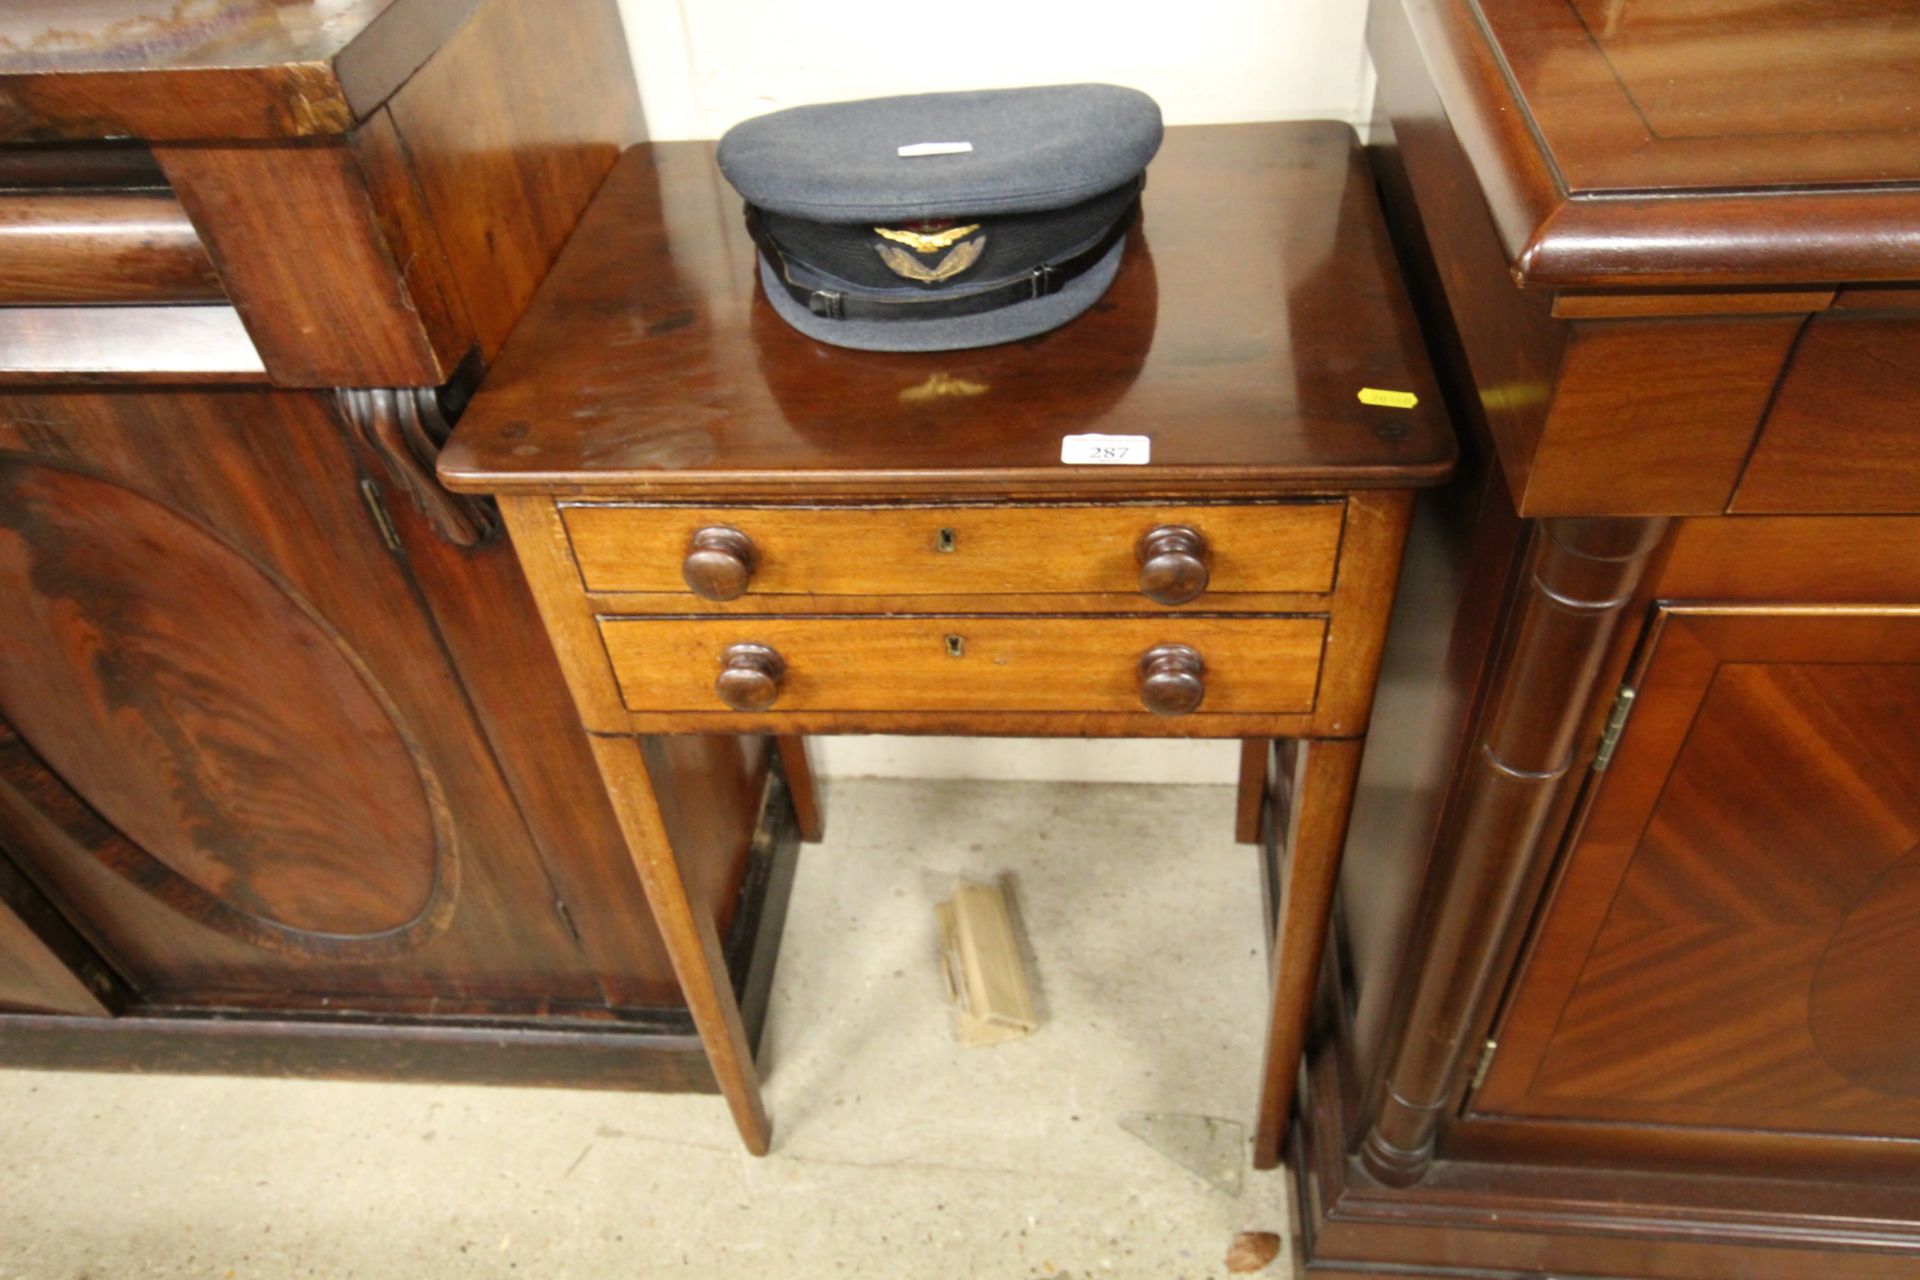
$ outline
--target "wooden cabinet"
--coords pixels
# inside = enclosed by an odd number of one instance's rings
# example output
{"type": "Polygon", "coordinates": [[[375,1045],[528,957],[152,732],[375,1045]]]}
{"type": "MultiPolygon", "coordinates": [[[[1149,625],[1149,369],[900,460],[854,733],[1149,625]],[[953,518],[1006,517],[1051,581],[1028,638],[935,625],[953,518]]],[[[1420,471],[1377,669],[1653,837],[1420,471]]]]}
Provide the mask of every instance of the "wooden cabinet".
{"type": "MultiPolygon", "coordinates": [[[[431,475],[437,449],[615,157],[641,124],[612,0],[551,11],[528,0],[239,3],[207,18],[134,0],[111,0],[79,16],[1,4],[0,228],[0,344],[0,934],[0,1062],[714,1087],[651,916],[532,602],[492,506],[447,494],[431,475]],[[164,66],[141,63],[159,47],[137,35],[166,27],[164,66]]],[[[720,931],[751,1011],[767,970],[793,822],[761,739],[683,738],[655,762],[687,799],[666,817],[688,849],[692,894],[720,931]]]]}
{"type": "Polygon", "coordinates": [[[1920,550],[1912,420],[1920,406],[1916,132],[1918,14],[1908,5],[1588,4],[1580,0],[1374,0],[1367,38],[1380,72],[1374,169],[1466,442],[1461,481],[1417,509],[1373,733],[1360,786],[1298,1148],[1308,1275],[1897,1277],[1920,1269],[1920,1139],[1912,957],[1920,932],[1908,883],[1920,834],[1920,550]]]}
{"type": "Polygon", "coordinates": [[[0,800],[26,870],[75,916],[141,1004],[179,1007],[353,1008],[424,1013],[462,1004],[478,1014],[607,1003],[561,913],[566,899],[550,882],[404,566],[369,517],[346,438],[321,404],[304,397],[231,390],[149,397],[101,392],[10,397],[0,441],[0,597],[9,602],[8,644],[1,658],[0,800]],[[14,423],[35,422],[30,441],[14,423]]]}

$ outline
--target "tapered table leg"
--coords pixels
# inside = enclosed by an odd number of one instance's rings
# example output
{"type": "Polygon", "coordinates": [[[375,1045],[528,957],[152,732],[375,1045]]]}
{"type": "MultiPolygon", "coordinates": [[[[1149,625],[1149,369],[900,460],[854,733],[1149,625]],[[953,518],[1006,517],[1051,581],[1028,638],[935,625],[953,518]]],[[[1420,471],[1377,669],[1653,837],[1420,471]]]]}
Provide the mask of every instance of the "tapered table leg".
{"type": "Polygon", "coordinates": [[[1272,953],[1271,1003],[1254,1151],[1254,1167],[1268,1170],[1279,1163],[1300,1064],[1363,747],[1362,739],[1303,741],[1296,762],[1283,885],[1272,953]]]}
{"type": "Polygon", "coordinates": [[[756,1156],[769,1151],[771,1131],[761,1098],[758,1076],[715,924],[710,914],[692,904],[665,828],[638,739],[627,737],[593,737],[592,745],[646,896],[718,1084],[747,1149],[756,1156]]]}
{"type": "Polygon", "coordinates": [[[1272,741],[1268,739],[1242,739],[1236,806],[1236,840],[1241,843],[1256,844],[1262,839],[1261,822],[1267,791],[1269,759],[1272,751],[1272,741]]]}
{"type": "Polygon", "coordinates": [[[801,839],[806,842],[820,842],[824,834],[824,816],[805,736],[783,735],[773,738],[786,779],[801,839]]]}

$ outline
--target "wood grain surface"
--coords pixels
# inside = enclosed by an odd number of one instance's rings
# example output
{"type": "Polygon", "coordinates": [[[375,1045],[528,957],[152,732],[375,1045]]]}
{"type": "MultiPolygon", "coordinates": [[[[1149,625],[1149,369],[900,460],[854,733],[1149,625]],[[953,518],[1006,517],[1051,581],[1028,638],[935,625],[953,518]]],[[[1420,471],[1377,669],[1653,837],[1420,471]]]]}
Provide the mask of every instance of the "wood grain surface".
{"type": "Polygon", "coordinates": [[[1268,1170],[1279,1165],[1291,1116],[1300,1062],[1309,1031],[1320,958],[1324,952],[1334,896],[1364,744],[1357,740],[1322,740],[1303,743],[1294,762],[1285,844],[1287,871],[1277,907],[1274,938],[1270,958],[1270,1006],[1252,1156],[1254,1167],[1268,1170]]]}
{"type": "Polygon", "coordinates": [[[223,928],[233,913],[264,930],[362,937],[406,929],[425,913],[437,885],[458,883],[439,858],[451,855],[439,783],[411,749],[384,692],[343,652],[339,638],[259,568],[179,514],[122,487],[73,472],[17,460],[0,461],[0,597],[17,603],[0,660],[0,704],[12,725],[61,777],[87,780],[95,808],[153,862],[134,875],[181,910],[223,928]],[[248,663],[227,660],[236,636],[258,649],[248,663]],[[385,849],[388,856],[367,864],[356,850],[385,849]]]}
{"type": "Polygon", "coordinates": [[[113,1012],[106,1000],[117,996],[117,984],[59,910],[17,869],[4,848],[0,848],[0,1011],[103,1017],[113,1012]]]}
{"type": "Polygon", "coordinates": [[[1331,590],[1343,525],[1344,503],[1324,501],[1240,506],[872,506],[833,508],[650,508],[614,505],[563,505],[561,511],[586,586],[590,591],[690,594],[680,575],[689,540],[701,528],[724,525],[747,535],[758,557],[747,591],[766,596],[861,595],[888,596],[1075,593],[1128,595],[1141,604],[1138,546],[1144,534],[1161,525],[1187,526],[1202,537],[1211,583],[1195,605],[1238,593],[1323,593],[1331,590]]]}
{"type": "Polygon", "coordinates": [[[1919,131],[1907,104],[1920,80],[1920,14],[1910,4],[1847,0],[1815,5],[1742,0],[1725,3],[1689,0],[1653,7],[1620,6],[1605,0],[1473,0],[1571,193],[1659,188],[1759,188],[1802,185],[1863,186],[1920,181],[1912,145],[1919,131]]]}
{"type": "Polygon", "coordinates": [[[1665,532],[1664,522],[1622,519],[1552,521],[1535,527],[1516,594],[1459,771],[1460,803],[1440,822],[1433,855],[1448,867],[1437,889],[1429,889],[1408,944],[1418,961],[1408,971],[1403,1020],[1382,1067],[1385,1084],[1361,1152],[1370,1174],[1387,1185],[1405,1186],[1422,1180],[1433,1161],[1447,1102],[1472,1069],[1468,1054],[1503,981],[1498,959],[1517,944],[1529,880],[1555,808],[1567,801],[1581,767],[1577,741],[1589,724],[1603,652],[1621,630],[1665,532]]]}
{"type": "MultiPolygon", "coordinates": [[[[130,1069],[274,1070],[634,1086],[706,1083],[678,986],[513,550],[478,523],[457,546],[415,508],[421,493],[335,416],[334,387],[427,399],[459,371],[449,411],[514,322],[615,155],[639,130],[637,99],[613,0],[361,0],[176,4],[109,1],[0,10],[0,141],[0,176],[0,310],[0,476],[0,616],[0,843],[57,910],[0,886],[0,1003],[12,1007],[0,1059],[130,1069]],[[47,949],[82,989],[48,985],[47,949]],[[313,394],[195,386],[275,382],[313,394]],[[85,934],[69,949],[46,926],[52,918],[85,934]],[[249,1030],[223,1033],[213,1016],[244,1016],[249,1030]]],[[[659,747],[649,767],[676,800],[659,817],[682,855],[691,907],[724,942],[752,1035],[778,930],[791,820],[761,824],[772,754],[762,740],[687,735],[659,747]]]]}
{"type": "Polygon", "coordinates": [[[690,496],[809,493],[1157,495],[1211,491],[1292,492],[1434,483],[1450,468],[1454,450],[1351,131],[1328,123],[1174,128],[1155,161],[1142,219],[1114,285],[1096,307],[1067,326],[1023,343],[952,354],[864,353],[826,347],[791,330],[759,295],[752,247],[705,143],[659,144],[629,152],[616,169],[440,462],[443,479],[459,490],[690,496]],[[1149,466],[1070,467],[1059,462],[1062,435],[1089,432],[1148,435],[1154,442],[1149,466]],[[1416,392],[1418,408],[1369,407],[1356,398],[1364,386],[1416,392]]]}
{"type": "Polygon", "coordinates": [[[1342,935],[1329,953],[1297,1164],[1306,1274],[1855,1277],[1905,1276],[1920,1255],[1909,1089],[1913,1056],[1892,938],[1911,927],[1907,819],[1911,659],[1886,628],[1837,615],[1910,611],[1920,585],[1903,485],[1912,400],[1904,329],[1916,301],[1913,9],[1912,5],[1504,0],[1374,0],[1367,35],[1380,76],[1377,172],[1468,439],[1463,491],[1438,494],[1406,580],[1347,857],[1342,935]],[[1690,618],[1751,601],[1714,659],[1681,663],[1674,623],[1653,640],[1644,623],[1662,599],[1690,618]],[[1608,770],[1589,771],[1622,681],[1642,694],[1608,770]],[[1619,515],[1647,516],[1640,546],[1606,546],[1592,537],[1619,515]],[[1662,685],[1641,682],[1648,649],[1662,685]]]}
{"type": "Polygon", "coordinates": [[[438,44],[422,50],[398,92],[357,112],[342,136],[262,145],[236,133],[193,142],[156,142],[153,152],[204,243],[277,384],[298,387],[439,386],[474,352],[491,357],[512,327],[619,150],[640,133],[637,97],[612,0],[582,0],[559,21],[533,0],[395,0],[388,22],[438,6],[463,11],[438,44]]]}
{"type": "MultiPolygon", "coordinates": [[[[407,555],[410,572],[452,658],[553,883],[598,982],[612,1004],[629,1009],[678,1009],[684,1004],[640,888],[559,666],[513,548],[504,538],[465,548],[447,541],[397,487],[387,489],[386,508],[407,555]]],[[[669,808],[665,818],[685,859],[688,890],[728,938],[757,901],[747,882],[770,754],[761,738],[685,736],[665,743],[652,770],[691,802],[669,808]]],[[[379,463],[367,460],[369,474],[380,475],[379,463]]]]}
{"type": "Polygon", "coordinates": [[[1595,320],[1574,327],[1569,335],[1521,496],[1521,513],[1705,514],[1722,512],[1732,497],[1751,443],[1765,418],[1780,371],[1805,319],[1799,315],[1694,320],[1595,320]]]}
{"type": "Polygon", "coordinates": [[[390,239],[353,149],[340,141],[300,147],[171,146],[157,152],[171,184],[207,245],[232,300],[277,384],[308,387],[437,385],[451,375],[463,348],[460,318],[441,292],[416,290],[406,276],[407,258],[390,239]]]}
{"type": "Polygon", "coordinates": [[[478,0],[342,0],[327,4],[244,0],[216,5],[172,3],[168,0],[120,0],[92,6],[21,4],[0,15],[0,91],[9,107],[0,118],[0,140],[30,141],[138,138],[165,140],[305,137],[345,133],[405,81],[470,13],[478,0]]]}
{"type": "Polygon", "coordinates": [[[1338,1051],[1314,1053],[1302,1097],[1307,1123],[1297,1124],[1290,1159],[1311,1267],[1305,1274],[1384,1280],[1410,1276],[1439,1280],[1464,1274],[1577,1276],[1597,1265],[1636,1280],[1694,1280],[1717,1272],[1750,1280],[1800,1280],[1812,1276],[1865,1280],[1906,1280],[1920,1255],[1920,1236],[1910,1220],[1911,1184],[1784,1178],[1760,1153],[1744,1173],[1700,1176],[1674,1170],[1573,1169],[1523,1161],[1506,1164],[1469,1158],[1443,1160],[1428,1183],[1400,1190],[1370,1182],[1343,1142],[1353,1081],[1338,1051]],[[1621,1222],[1658,1225],[1658,1231],[1622,1231],[1621,1222]]]}
{"type": "Polygon", "coordinates": [[[149,147],[141,142],[124,140],[64,146],[0,147],[0,187],[11,193],[32,193],[50,190],[79,191],[144,189],[165,190],[166,181],[149,147]]]}
{"type": "Polygon", "coordinates": [[[644,137],[639,101],[615,0],[571,0],[563,22],[540,0],[487,0],[434,57],[394,95],[386,110],[455,282],[483,358],[494,358],[621,149],[644,137]]]}
{"type": "MultiPolygon", "coordinates": [[[[1078,321],[1027,343],[931,356],[825,348],[785,326],[756,291],[750,245],[713,181],[711,150],[700,144],[637,148],[618,165],[439,462],[452,488],[497,494],[738,1129],[755,1154],[770,1141],[757,1076],[667,827],[655,811],[679,798],[630,735],[863,732],[1326,738],[1295,801],[1306,833],[1289,868],[1262,1117],[1267,1149],[1280,1140],[1411,504],[1409,489],[1443,479],[1455,455],[1350,130],[1320,124],[1174,130],[1155,166],[1156,193],[1112,291],[1078,321]],[[1149,435],[1153,459],[1143,468],[1070,467],[1058,462],[1062,432],[1149,435]],[[1407,409],[1362,401],[1365,388],[1413,393],[1407,409]],[[1180,613],[1154,602],[1199,592],[1180,613]]],[[[1252,769],[1238,827],[1258,823],[1265,769],[1252,769]]]]}
{"type": "Polygon", "coordinates": [[[185,211],[165,190],[77,192],[0,192],[0,305],[92,304],[148,304],[224,302],[225,291],[185,211]]]}
{"type": "Polygon", "coordinates": [[[425,1011],[454,1005],[519,1015],[553,1007],[606,1008],[606,998],[554,903],[554,890],[416,590],[369,513],[344,433],[318,398],[250,390],[11,394],[0,427],[8,489],[3,532],[8,630],[0,715],[9,724],[0,794],[9,844],[77,917],[141,1000],[200,1007],[265,1001],[271,1009],[425,1011]]]}
{"type": "Polygon", "coordinates": [[[769,719],[784,711],[965,711],[986,716],[996,711],[1141,713],[1138,662],[1157,643],[1182,643],[1198,650],[1206,663],[1206,697],[1196,716],[1311,711],[1326,623],[1322,618],[1230,618],[1182,614],[1178,618],[964,617],[845,619],[778,617],[734,620],[605,618],[600,628],[627,707],[637,711],[724,711],[713,687],[725,648],[739,642],[767,645],[784,657],[787,669],[769,719]]]}
{"type": "Polygon", "coordinates": [[[1860,518],[1838,515],[1749,517],[1736,520],[1692,519],[1679,522],[1662,576],[1662,591],[1674,599],[1822,602],[1866,604],[1920,598],[1920,517],[1860,518]]]}
{"type": "Polygon", "coordinates": [[[40,383],[54,385],[95,382],[164,384],[266,383],[267,370],[238,313],[230,306],[90,306],[0,307],[0,379],[14,385],[40,383]]]}
{"type": "Polygon", "coordinates": [[[1503,1047],[1472,1107],[1477,1112],[1689,1126],[1920,1139],[1920,1023],[1901,974],[1920,889],[1920,736],[1920,614],[1911,609],[1668,609],[1615,767],[1605,776],[1498,1035],[1503,1047]]]}
{"type": "Polygon", "coordinates": [[[1844,313],[1818,318],[1808,326],[1797,344],[1730,509],[1739,514],[1809,512],[1920,513],[1920,435],[1913,427],[1917,388],[1920,384],[1920,314],[1896,314],[1844,313]]]}
{"type": "Polygon", "coordinates": [[[1394,0],[1404,9],[1486,201],[1515,278],[1532,285],[1614,288],[1823,285],[1852,280],[1907,281],[1920,277],[1920,245],[1904,233],[1920,211],[1920,168],[1914,161],[1915,122],[1905,108],[1920,81],[1920,15],[1907,3],[1778,4],[1765,0],[1632,7],[1595,0],[1394,0]]]}

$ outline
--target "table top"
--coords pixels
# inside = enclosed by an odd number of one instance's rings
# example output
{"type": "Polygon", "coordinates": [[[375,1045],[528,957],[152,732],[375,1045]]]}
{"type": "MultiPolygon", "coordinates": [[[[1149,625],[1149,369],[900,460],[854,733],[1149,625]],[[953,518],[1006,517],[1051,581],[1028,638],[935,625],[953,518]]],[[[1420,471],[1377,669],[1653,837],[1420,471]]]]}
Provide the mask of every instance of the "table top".
{"type": "Polygon", "coordinates": [[[441,455],[440,476],[453,489],[502,493],[594,494],[694,499],[847,495],[1050,498],[1311,492],[1434,484],[1450,472],[1456,449],[1354,134],[1340,123],[1174,127],[1149,171],[1142,216],[1110,292],[1070,325],[1019,343],[951,353],[868,353],[829,347],[788,328],[762,296],[738,198],[717,171],[710,142],[635,147],[619,162],[441,455]],[[1092,433],[1150,437],[1147,466],[1069,466],[1060,461],[1062,436],[1092,433]],[[1412,409],[1361,402],[1363,388],[1414,394],[1412,409]]]}
{"type": "Polygon", "coordinates": [[[134,138],[152,140],[259,138],[342,134],[386,100],[475,9],[475,0],[0,0],[0,142],[134,138]]]}
{"type": "Polygon", "coordinates": [[[1600,287],[1737,286],[1920,280],[1920,21],[1920,0],[1380,0],[1371,28],[1377,60],[1393,61],[1388,4],[1400,8],[1485,194],[1522,283],[1600,287]]]}

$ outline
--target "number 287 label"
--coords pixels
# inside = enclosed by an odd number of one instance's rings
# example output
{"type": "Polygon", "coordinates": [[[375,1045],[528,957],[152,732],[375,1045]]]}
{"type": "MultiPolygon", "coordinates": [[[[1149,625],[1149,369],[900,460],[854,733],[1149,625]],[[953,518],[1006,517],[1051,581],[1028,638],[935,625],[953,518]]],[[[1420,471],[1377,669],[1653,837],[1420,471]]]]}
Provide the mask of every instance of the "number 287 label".
{"type": "Polygon", "coordinates": [[[1150,461],[1151,440],[1148,436],[1126,435],[1081,434],[1062,437],[1061,461],[1068,464],[1089,465],[1145,465],[1150,461]]]}

